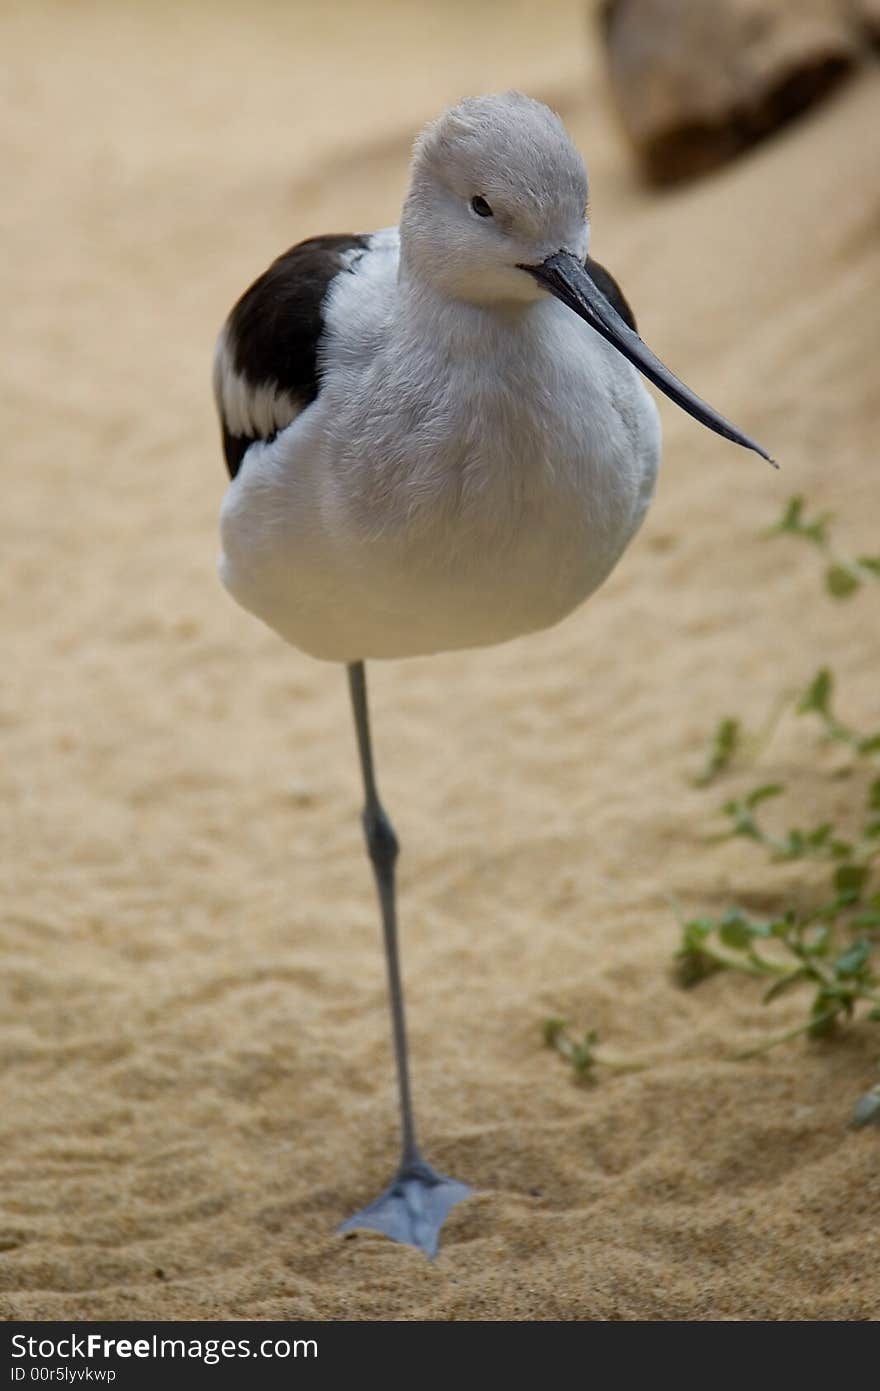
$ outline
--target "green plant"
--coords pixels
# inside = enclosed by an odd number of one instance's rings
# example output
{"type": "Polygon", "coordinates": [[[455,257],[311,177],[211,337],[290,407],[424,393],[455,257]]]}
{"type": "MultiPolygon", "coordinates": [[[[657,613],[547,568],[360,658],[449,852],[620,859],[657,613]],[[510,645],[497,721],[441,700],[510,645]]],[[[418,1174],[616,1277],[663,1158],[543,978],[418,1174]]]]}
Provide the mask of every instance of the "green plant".
{"type": "MultiPolygon", "coordinates": [[[[807,1017],[798,1025],[737,1057],[749,1056],[802,1035],[824,1038],[846,1020],[880,1023],[880,782],[873,759],[880,751],[880,731],[860,732],[840,719],[834,707],[835,683],[830,667],[822,666],[794,703],[795,714],[819,720],[822,738],[847,746],[855,760],[855,770],[868,775],[859,823],[854,832],[829,818],[808,826],[792,825],[778,832],[767,828],[767,806],[786,795],[784,783],[762,783],[720,807],[726,824],[711,842],[740,837],[764,851],[773,862],[810,861],[826,866],[825,883],[808,887],[812,906],[786,902],[777,915],[761,921],[734,905],[717,917],[680,918],[681,937],[675,960],[678,982],[689,988],[720,971],[734,971],[766,981],[764,1000],[769,1004],[791,990],[806,991],[807,1017]]],[[[768,536],[792,535],[813,545],[826,558],[825,587],[834,600],[848,599],[868,583],[880,581],[880,556],[844,557],[831,543],[829,514],[807,519],[802,498],[793,497],[768,536]]],[[[698,785],[709,786],[763,742],[746,733],[739,719],[727,715],[714,730],[698,785]]],[[[880,1122],[880,1084],[858,1100],[852,1123],[880,1122]]]]}
{"type": "Polygon", "coordinates": [[[861,756],[880,752],[880,730],[867,733],[860,733],[839,720],[833,712],[831,703],[834,686],[834,678],[829,668],[823,667],[818,672],[800,698],[796,708],[798,714],[815,714],[823,724],[825,737],[847,745],[861,756]]]}
{"type": "Polygon", "coordinates": [[[706,751],[703,769],[692,781],[694,786],[701,787],[708,786],[733,767],[755,762],[771,740],[786,709],[791,706],[795,698],[794,693],[783,693],[777,700],[761,728],[756,731],[748,731],[739,717],[726,716],[719,721],[711,737],[706,751]]]}
{"type": "MultiPolygon", "coordinates": [[[[691,988],[723,970],[763,980],[767,1005],[794,990],[804,993],[807,1013],[800,1023],[735,1056],[744,1059],[800,1037],[824,1040],[845,1022],[880,1024],[880,780],[875,759],[880,752],[880,730],[860,731],[843,721],[835,711],[836,684],[831,669],[823,665],[800,694],[782,693],[761,730],[749,733],[739,717],[728,715],[719,721],[709,742],[703,770],[692,782],[705,788],[743,763],[756,761],[773,736],[785,709],[818,720],[822,739],[844,745],[852,754],[851,776],[864,779],[864,793],[855,830],[827,818],[808,826],[792,825],[774,831],[767,823],[768,808],[787,795],[783,782],[762,783],[722,804],[723,828],[708,838],[709,844],[740,837],[765,853],[773,863],[802,861],[824,869],[824,878],[808,875],[795,903],[783,901],[778,912],[761,920],[735,904],[718,916],[679,917],[681,935],[675,958],[676,977],[683,987],[691,988]]],[[[791,535],[812,544],[826,558],[825,589],[834,600],[848,599],[868,583],[880,581],[880,556],[846,557],[831,544],[829,513],[807,520],[802,497],[794,497],[767,536],[791,535]]],[[[598,1066],[630,1070],[646,1065],[614,1059],[602,1050],[595,1030],[575,1038],[562,1017],[543,1021],[543,1041],[569,1063],[578,1082],[593,1081],[598,1066]]],[[[857,1100],[852,1125],[880,1124],[880,1082],[857,1100]]]]}
{"type": "Polygon", "coordinates": [[[710,740],[702,772],[693,779],[694,785],[699,787],[707,786],[728,769],[743,749],[743,728],[741,720],[737,717],[723,717],[719,722],[710,740]]]}
{"type": "Polygon", "coordinates": [[[542,1023],[542,1034],[545,1044],[554,1050],[570,1064],[576,1080],[580,1083],[594,1082],[596,1067],[604,1067],[617,1071],[638,1071],[646,1065],[642,1062],[617,1058],[604,1051],[598,1052],[599,1036],[595,1030],[588,1031],[579,1038],[573,1037],[569,1031],[567,1021],[559,1017],[548,1017],[542,1023]]]}
{"type": "Polygon", "coordinates": [[[790,499],[780,520],[764,534],[769,537],[787,535],[801,539],[816,547],[826,559],[825,582],[829,594],[835,598],[847,598],[868,581],[880,579],[880,555],[852,558],[839,553],[832,544],[829,530],[832,514],[824,513],[809,521],[804,518],[804,499],[798,495],[790,499]]]}
{"type": "MultiPolygon", "coordinates": [[[[804,916],[789,908],[780,916],[763,922],[734,907],[717,918],[699,918],[682,923],[682,939],[676,957],[679,980],[688,987],[721,970],[733,970],[770,981],[763,999],[767,1004],[795,987],[806,986],[812,991],[807,1020],[784,1033],[735,1056],[748,1057],[804,1034],[817,1039],[830,1033],[839,1021],[852,1018],[860,1005],[866,1006],[865,1018],[873,1022],[880,1022],[880,983],[876,944],[868,934],[859,936],[842,948],[835,923],[842,909],[852,905],[846,894],[804,916]]],[[[864,915],[880,921],[880,911],[864,915]]]]}

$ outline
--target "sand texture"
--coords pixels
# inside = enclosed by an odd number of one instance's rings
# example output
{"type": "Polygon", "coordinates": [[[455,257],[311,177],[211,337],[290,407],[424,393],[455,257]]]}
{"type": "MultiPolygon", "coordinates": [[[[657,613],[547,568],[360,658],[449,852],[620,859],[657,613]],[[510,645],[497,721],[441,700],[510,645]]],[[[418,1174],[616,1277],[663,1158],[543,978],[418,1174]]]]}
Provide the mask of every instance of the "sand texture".
{"type": "MultiPolygon", "coordinates": [[[[705,846],[713,808],[756,780],[748,770],[705,792],[690,785],[710,731],[726,712],[759,724],[782,689],[803,685],[824,660],[835,666],[852,724],[878,726],[876,595],[836,605],[822,595],[818,560],[805,546],[757,539],[795,491],[836,512],[849,551],[878,550],[878,71],[870,62],[827,104],[719,175],[665,196],[640,187],[607,99],[598,52],[579,0],[543,7],[505,3],[161,4],[4,4],[2,506],[4,656],[0,695],[3,827],[0,1202],[0,1310],[7,1318],[862,1319],[877,1316],[880,1134],[846,1129],[852,1100],[876,1078],[876,1029],[735,1064],[732,1053],[803,1017],[794,995],[769,1013],[750,982],[721,976],[686,994],[672,980],[676,898],[687,912],[717,912],[733,899],[759,912],[819,881],[817,870],[771,867],[745,843],[705,846]],[[506,647],[373,668],[373,706],[382,788],[402,840],[401,907],[418,1110],[428,1157],[479,1191],[450,1218],[438,1263],[368,1234],[343,1241],[333,1227],[387,1182],[396,1152],[396,1118],[377,917],[358,819],[360,792],[343,674],[295,652],[230,602],[216,579],[216,517],[225,486],[209,384],[213,336],[235,296],[278,251],[309,233],[368,229],[397,220],[412,132],[460,94],[515,85],[556,104],[584,152],[592,175],[593,251],[623,282],[646,340],[699,391],[779,456],[782,472],[714,437],[664,402],[665,456],[658,497],[643,531],[601,593],[559,628],[506,647]],[[610,1051],[651,1065],[584,1089],[540,1040],[541,1020],[554,1013],[597,1031],[610,1051]]],[[[790,718],[762,760],[762,777],[791,782],[801,823],[852,807],[853,780],[828,783],[832,755],[790,718]]]]}

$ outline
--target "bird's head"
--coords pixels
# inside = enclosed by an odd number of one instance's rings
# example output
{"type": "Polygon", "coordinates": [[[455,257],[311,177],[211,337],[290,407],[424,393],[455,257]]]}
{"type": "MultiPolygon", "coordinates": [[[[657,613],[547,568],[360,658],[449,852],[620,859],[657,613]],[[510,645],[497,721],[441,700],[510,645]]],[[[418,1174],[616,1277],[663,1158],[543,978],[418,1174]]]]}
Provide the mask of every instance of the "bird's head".
{"type": "Polygon", "coordinates": [[[494,309],[521,308],[552,295],[585,321],[672,400],[708,428],[770,459],[765,450],[715,411],[668,370],[617,311],[589,273],[585,261],[589,240],[586,167],[557,115],[544,105],[517,92],[466,99],[428,125],[416,141],[409,188],[400,223],[402,273],[420,286],[428,286],[446,299],[494,309]]]}
{"type": "Polygon", "coordinates": [[[411,174],[411,184],[401,220],[402,259],[421,279],[452,299],[486,305],[515,304],[539,299],[543,293],[533,277],[523,274],[522,264],[538,264],[564,248],[583,262],[588,247],[587,176],[583,162],[559,118],[548,107],[515,91],[501,95],[468,98],[427,126],[416,142],[411,174]]]}

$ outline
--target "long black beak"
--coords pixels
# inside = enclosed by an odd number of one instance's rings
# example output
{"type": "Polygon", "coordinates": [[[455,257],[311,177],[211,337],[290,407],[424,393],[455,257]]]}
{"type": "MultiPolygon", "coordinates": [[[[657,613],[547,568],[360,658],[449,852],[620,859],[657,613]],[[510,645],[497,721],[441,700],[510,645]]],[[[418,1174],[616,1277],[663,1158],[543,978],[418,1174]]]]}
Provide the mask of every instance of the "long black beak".
{"type": "Polygon", "coordinates": [[[541,265],[522,265],[518,267],[528,272],[543,286],[581,317],[619,352],[632,363],[669,398],[705,426],[735,443],[755,451],[775,466],[775,462],[759,443],[739,430],[694,393],[659,360],[634,329],[630,328],[575,255],[565,250],[549,256],[541,265]]]}

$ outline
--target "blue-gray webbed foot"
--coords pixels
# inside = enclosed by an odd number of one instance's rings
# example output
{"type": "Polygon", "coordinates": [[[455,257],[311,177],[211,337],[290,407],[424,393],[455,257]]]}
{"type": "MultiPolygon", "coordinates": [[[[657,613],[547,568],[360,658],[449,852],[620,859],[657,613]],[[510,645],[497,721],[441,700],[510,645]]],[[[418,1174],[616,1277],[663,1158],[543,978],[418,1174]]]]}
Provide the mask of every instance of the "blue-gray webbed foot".
{"type": "Polygon", "coordinates": [[[454,1205],[470,1195],[472,1191],[467,1185],[439,1174],[423,1160],[419,1159],[402,1165],[389,1187],[375,1200],[342,1224],[338,1230],[341,1235],[359,1228],[369,1228],[380,1232],[395,1241],[410,1244],[422,1250],[431,1260],[437,1256],[440,1231],[449,1212],[454,1205]]]}

